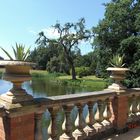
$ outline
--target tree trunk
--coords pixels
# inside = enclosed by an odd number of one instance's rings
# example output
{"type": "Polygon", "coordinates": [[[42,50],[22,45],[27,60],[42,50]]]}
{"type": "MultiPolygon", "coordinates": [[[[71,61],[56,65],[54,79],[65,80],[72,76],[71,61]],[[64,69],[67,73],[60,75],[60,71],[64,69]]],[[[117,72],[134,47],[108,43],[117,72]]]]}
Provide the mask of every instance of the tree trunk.
{"type": "Polygon", "coordinates": [[[65,46],[64,48],[64,52],[65,50],[66,57],[70,66],[72,70],[72,80],[76,80],[76,75],[74,63],[73,59],[70,55],[70,49],[69,52],[65,46]]]}
{"type": "Polygon", "coordinates": [[[76,75],[75,68],[73,64],[71,64],[72,72],[72,80],[76,80],[76,75]]]}

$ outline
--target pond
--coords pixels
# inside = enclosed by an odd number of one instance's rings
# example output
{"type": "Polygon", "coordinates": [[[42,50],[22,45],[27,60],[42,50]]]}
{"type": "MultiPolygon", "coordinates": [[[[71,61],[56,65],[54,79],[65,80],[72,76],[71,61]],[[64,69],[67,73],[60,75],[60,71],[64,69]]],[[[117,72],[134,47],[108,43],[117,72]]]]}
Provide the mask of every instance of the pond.
{"type": "MultiPolygon", "coordinates": [[[[46,97],[51,96],[64,95],[68,94],[81,93],[94,91],[94,89],[92,88],[86,87],[70,86],[66,86],[51,82],[48,80],[44,78],[34,78],[30,81],[26,81],[28,82],[23,83],[23,87],[27,92],[29,94],[33,95],[35,97],[46,97]]],[[[0,94],[4,93],[10,89],[12,88],[12,83],[0,79],[0,94]]]]}
{"type": "MultiPolygon", "coordinates": [[[[63,86],[56,83],[53,83],[48,80],[47,80],[44,78],[33,78],[32,80],[24,83],[23,86],[23,87],[27,92],[35,97],[43,97],[52,96],[63,95],[68,94],[81,93],[87,92],[94,91],[94,89],[88,87],[88,88],[77,87],[73,86],[63,86]]],[[[43,138],[44,140],[47,139],[48,135],[47,134],[47,128],[49,124],[50,120],[50,116],[49,111],[48,113],[47,110],[43,116],[42,122],[43,126],[42,132],[43,130],[43,138]]],[[[12,88],[12,83],[8,82],[9,81],[0,80],[0,94],[4,93],[10,89],[12,88]]],[[[62,132],[61,128],[63,120],[64,115],[63,111],[58,113],[58,129],[60,134],[62,132]]],[[[74,121],[76,117],[77,113],[77,109],[76,107],[72,110],[71,117],[72,121],[74,121]]],[[[87,112],[87,106],[85,106],[83,115],[86,116],[87,112]]]]}

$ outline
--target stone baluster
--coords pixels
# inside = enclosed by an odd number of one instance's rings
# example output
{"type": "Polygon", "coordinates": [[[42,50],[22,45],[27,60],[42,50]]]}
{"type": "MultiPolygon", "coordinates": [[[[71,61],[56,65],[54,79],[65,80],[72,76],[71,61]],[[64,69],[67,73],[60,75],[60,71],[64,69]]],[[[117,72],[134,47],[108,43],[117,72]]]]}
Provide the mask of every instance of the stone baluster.
{"type": "Polygon", "coordinates": [[[111,96],[109,99],[109,104],[108,102],[110,114],[111,115],[109,119],[109,120],[113,126],[113,121],[115,120],[115,116],[113,107],[114,103],[114,97],[112,98],[111,96]]]}
{"type": "Polygon", "coordinates": [[[110,124],[111,124],[110,121],[111,116],[110,107],[110,103],[109,99],[106,99],[105,102],[105,106],[103,114],[104,121],[102,123],[106,128],[110,128],[111,127],[110,124]]]}
{"type": "Polygon", "coordinates": [[[135,116],[138,110],[137,109],[137,98],[138,97],[134,96],[132,98],[132,112],[134,116],[135,116]]]}
{"type": "Polygon", "coordinates": [[[78,109],[77,117],[75,121],[75,125],[76,129],[73,133],[73,138],[74,136],[75,140],[83,140],[85,136],[85,132],[83,130],[84,126],[83,111],[83,107],[85,107],[81,104],[78,104],[76,105],[78,109]]]}
{"type": "Polygon", "coordinates": [[[48,140],[56,140],[57,138],[57,122],[56,117],[57,119],[57,113],[59,109],[59,107],[55,107],[51,108],[48,108],[48,109],[50,113],[50,117],[51,121],[50,119],[50,124],[48,128],[48,132],[49,138],[48,140]]]}
{"type": "Polygon", "coordinates": [[[43,112],[39,112],[35,113],[35,140],[42,140],[42,118],[43,112]]]}
{"type": "Polygon", "coordinates": [[[128,113],[129,117],[132,115],[132,105],[133,107],[132,101],[132,97],[129,97],[129,102],[128,107],[129,105],[129,112],[128,110],[129,114],[128,113]]]}
{"type": "Polygon", "coordinates": [[[71,110],[72,110],[74,106],[71,104],[72,105],[67,105],[63,106],[64,111],[65,115],[64,117],[64,121],[62,125],[62,129],[64,133],[60,136],[60,140],[73,140],[74,139],[72,135],[72,126],[70,114],[71,114],[71,110]]]}
{"type": "Polygon", "coordinates": [[[137,97],[137,115],[140,116],[140,97],[137,97]]]}
{"type": "Polygon", "coordinates": [[[133,106],[132,101],[132,97],[129,97],[128,100],[128,117],[127,121],[129,124],[132,120],[132,114],[133,116],[132,109],[133,106]]]}
{"type": "Polygon", "coordinates": [[[96,122],[93,126],[96,130],[98,132],[100,132],[104,130],[103,125],[100,123],[102,122],[104,118],[103,117],[104,106],[103,101],[99,100],[98,102],[97,100],[97,104],[96,111],[94,117],[94,118],[96,122]]]}
{"type": "Polygon", "coordinates": [[[93,108],[93,104],[95,103],[91,102],[88,102],[87,106],[88,104],[88,113],[86,117],[86,127],[84,128],[84,132],[85,132],[87,136],[91,136],[95,134],[95,130],[92,125],[94,124],[94,119],[93,108]]]}
{"type": "Polygon", "coordinates": [[[137,101],[137,97],[133,95],[133,96],[129,98],[129,106],[128,117],[128,121],[129,123],[134,121],[137,120],[138,104],[137,101]]]}

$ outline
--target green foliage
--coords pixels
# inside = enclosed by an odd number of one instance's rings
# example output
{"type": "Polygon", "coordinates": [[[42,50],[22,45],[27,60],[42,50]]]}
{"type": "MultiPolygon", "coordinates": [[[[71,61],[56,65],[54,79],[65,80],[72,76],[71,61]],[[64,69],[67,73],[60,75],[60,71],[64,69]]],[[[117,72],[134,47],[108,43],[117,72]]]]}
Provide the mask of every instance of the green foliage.
{"type": "Polygon", "coordinates": [[[60,76],[57,78],[60,84],[63,84],[69,86],[75,86],[87,88],[93,89],[90,91],[100,90],[104,89],[106,87],[106,83],[103,79],[95,77],[96,76],[88,76],[80,78],[79,78],[76,80],[72,80],[71,81],[70,76],[60,76]]]}
{"type": "Polygon", "coordinates": [[[109,66],[110,59],[113,55],[118,54],[124,55],[124,62],[122,62],[127,64],[126,67],[129,67],[131,70],[130,74],[128,74],[127,79],[128,82],[127,86],[132,87],[140,87],[139,77],[140,73],[138,65],[138,61],[140,60],[140,38],[139,34],[140,30],[140,22],[139,24],[140,14],[139,10],[140,8],[140,1],[136,0],[120,0],[122,1],[117,0],[113,0],[109,3],[105,4],[106,11],[105,12],[105,17],[99,23],[97,27],[93,27],[93,32],[95,36],[93,44],[95,47],[95,51],[99,52],[98,53],[97,65],[97,69],[102,77],[107,75],[107,71],[103,71],[109,66]]]}
{"type": "Polygon", "coordinates": [[[53,73],[57,72],[58,73],[59,72],[64,73],[68,73],[69,75],[69,65],[58,56],[59,57],[53,56],[55,57],[50,58],[50,60],[47,64],[47,65],[46,69],[50,72],[53,73]]]}
{"type": "Polygon", "coordinates": [[[46,77],[48,79],[53,79],[57,77],[66,75],[67,74],[61,73],[49,73],[49,72],[45,70],[46,71],[42,70],[32,70],[31,73],[32,77],[46,77]]]}
{"type": "Polygon", "coordinates": [[[61,48],[63,51],[65,58],[64,56],[65,62],[67,62],[68,63],[72,70],[72,79],[76,79],[75,67],[74,62],[76,58],[80,51],[78,47],[78,45],[81,41],[85,40],[86,42],[90,37],[90,31],[86,29],[85,28],[85,19],[83,18],[76,23],[71,23],[69,22],[62,25],[58,23],[53,26],[58,32],[59,36],[59,38],[57,39],[50,39],[45,36],[44,32],[40,32],[39,34],[39,38],[36,41],[37,44],[39,45],[48,46],[48,43],[50,46],[50,44],[57,47],[61,47],[61,48]]]}
{"type": "Polygon", "coordinates": [[[123,61],[124,57],[125,56],[121,56],[118,54],[114,55],[113,54],[113,58],[110,60],[110,64],[114,67],[122,67],[126,64],[123,63],[124,59],[123,61]]]}
{"type": "MultiPolygon", "coordinates": [[[[49,44],[45,46],[40,45],[33,50],[30,55],[29,60],[36,62],[38,70],[39,69],[46,70],[46,67],[48,71],[50,68],[51,67],[47,68],[49,64],[47,64],[51,62],[49,61],[54,61],[55,56],[56,57],[59,57],[60,59],[62,58],[63,60],[63,57],[60,58],[60,57],[62,53],[62,49],[59,47],[57,47],[52,44],[49,44]]],[[[59,63],[58,64],[59,66],[59,63]]]]}
{"type": "Polygon", "coordinates": [[[86,76],[91,75],[90,68],[88,67],[77,67],[75,68],[76,72],[76,76],[77,74],[79,78],[83,78],[81,77],[86,76]]]}
{"type": "Polygon", "coordinates": [[[26,61],[26,60],[28,57],[30,53],[30,46],[26,51],[25,49],[25,45],[19,44],[16,43],[15,49],[13,46],[12,48],[14,53],[14,57],[16,58],[12,58],[10,54],[9,55],[8,50],[7,52],[4,48],[0,47],[4,52],[10,59],[11,60],[15,60],[26,61]]]}

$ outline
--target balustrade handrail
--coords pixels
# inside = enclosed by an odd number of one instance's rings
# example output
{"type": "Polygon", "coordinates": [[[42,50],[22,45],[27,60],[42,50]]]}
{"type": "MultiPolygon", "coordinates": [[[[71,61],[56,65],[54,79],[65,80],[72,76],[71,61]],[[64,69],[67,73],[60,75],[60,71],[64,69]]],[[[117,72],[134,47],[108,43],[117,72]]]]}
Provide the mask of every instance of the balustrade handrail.
{"type": "MultiPolygon", "coordinates": [[[[50,106],[50,105],[59,104],[71,103],[72,102],[74,103],[78,101],[85,100],[85,102],[90,101],[95,101],[100,99],[104,99],[108,97],[112,97],[116,96],[116,91],[110,90],[105,90],[101,91],[87,92],[80,94],[82,93],[72,94],[64,95],[54,96],[44,97],[38,98],[34,98],[36,103],[37,102],[38,102],[42,104],[50,106]]],[[[127,94],[129,96],[140,94],[140,88],[134,88],[130,89],[127,89],[125,93],[119,95],[122,96],[127,94]]]]}
{"type": "Polygon", "coordinates": [[[43,98],[35,98],[35,102],[40,103],[42,105],[47,105],[45,106],[49,107],[57,105],[61,105],[70,104],[72,103],[73,104],[77,103],[81,101],[86,103],[90,101],[94,101],[92,102],[99,100],[104,100],[104,99],[113,97],[117,94],[116,93],[115,91],[105,90],[103,91],[88,92],[84,93],[80,94],[82,93],[72,94],[66,95],[54,96],[43,98]]]}
{"type": "Polygon", "coordinates": [[[140,92],[140,88],[130,88],[132,89],[128,89],[127,92],[126,92],[128,97],[131,97],[132,95],[139,96],[140,92]]]}

